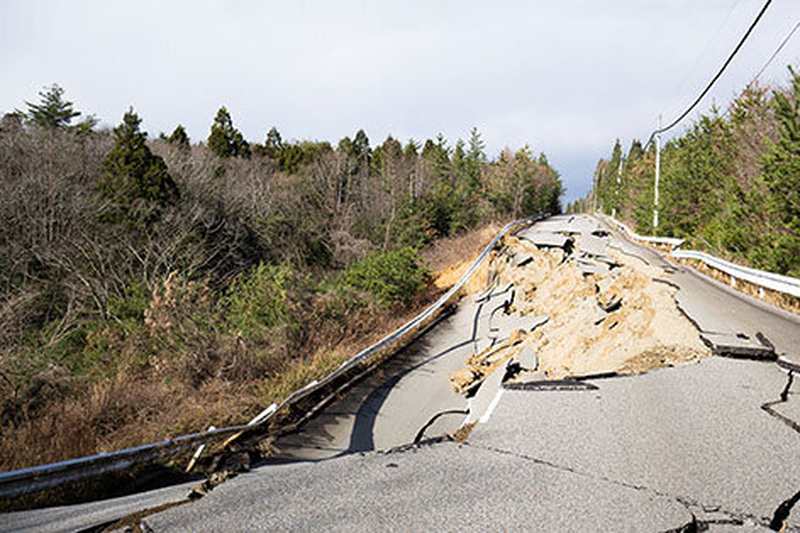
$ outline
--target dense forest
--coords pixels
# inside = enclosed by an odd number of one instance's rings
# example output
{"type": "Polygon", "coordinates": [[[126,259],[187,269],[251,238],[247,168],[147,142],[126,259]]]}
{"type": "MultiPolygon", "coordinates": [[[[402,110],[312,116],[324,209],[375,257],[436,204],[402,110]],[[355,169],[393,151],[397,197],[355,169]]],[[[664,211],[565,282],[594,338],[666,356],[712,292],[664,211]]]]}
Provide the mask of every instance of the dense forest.
{"type": "Polygon", "coordinates": [[[530,149],[506,150],[490,161],[478,130],[451,145],[443,136],[421,142],[387,139],[374,147],[362,129],[338,142],[285,141],[276,128],[269,129],[262,144],[247,142],[225,107],[219,109],[206,140],[192,143],[182,125],[153,139],[141,130],[141,118],[131,108],[113,130],[99,127],[95,116],[83,118],[57,85],[42,90],[39,101],[3,117],[0,128],[0,386],[0,469],[10,469],[125,446],[237,420],[340,363],[334,348],[344,340],[367,335],[431,296],[428,270],[419,253],[443,238],[536,212],[559,212],[562,185],[543,153],[535,156],[530,149]]]}
{"type": "MultiPolygon", "coordinates": [[[[800,277],[800,76],[791,67],[789,87],[770,88],[752,84],[743,90],[724,114],[715,108],[688,127],[684,134],[666,143],[661,154],[661,168],[658,235],[687,238],[689,248],[709,251],[720,256],[774,272],[800,277]]],[[[645,152],[640,141],[634,140],[625,155],[618,140],[614,146],[610,158],[601,160],[596,171],[596,197],[597,209],[631,223],[640,234],[653,234],[653,216],[655,148],[651,145],[645,152]]],[[[586,210],[591,208],[592,196],[569,207],[573,210],[586,210]]]]}

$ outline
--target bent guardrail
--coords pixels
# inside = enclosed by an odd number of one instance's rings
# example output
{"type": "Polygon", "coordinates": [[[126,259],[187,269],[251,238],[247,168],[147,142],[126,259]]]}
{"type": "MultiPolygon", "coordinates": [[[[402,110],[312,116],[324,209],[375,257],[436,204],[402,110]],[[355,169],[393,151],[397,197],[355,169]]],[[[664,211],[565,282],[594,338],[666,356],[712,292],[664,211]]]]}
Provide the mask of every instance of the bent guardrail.
{"type": "Polygon", "coordinates": [[[249,424],[216,429],[190,434],[136,447],[48,464],[12,471],[0,473],[0,497],[5,498],[18,496],[58,486],[66,483],[130,468],[134,466],[155,462],[190,450],[201,445],[208,445],[226,438],[223,446],[243,433],[264,427],[280,412],[316,392],[387,349],[407,341],[423,327],[456,295],[502,238],[513,228],[532,223],[548,216],[540,214],[515,221],[505,225],[454,286],[418,316],[374,344],[358,353],[343,363],[334,371],[319,381],[315,380],[304,387],[293,392],[278,405],[272,404],[251,420],[249,424]]]}
{"type": "Polygon", "coordinates": [[[623,223],[607,215],[599,215],[604,219],[616,225],[628,234],[632,239],[651,243],[668,245],[673,247],[670,251],[670,255],[677,259],[689,259],[701,261],[708,266],[728,275],[733,279],[744,281],[764,289],[767,289],[800,298],[800,279],[743,266],[719,258],[707,253],[689,250],[683,250],[679,247],[685,240],[662,237],[653,237],[641,236],[632,231],[623,223]]]}

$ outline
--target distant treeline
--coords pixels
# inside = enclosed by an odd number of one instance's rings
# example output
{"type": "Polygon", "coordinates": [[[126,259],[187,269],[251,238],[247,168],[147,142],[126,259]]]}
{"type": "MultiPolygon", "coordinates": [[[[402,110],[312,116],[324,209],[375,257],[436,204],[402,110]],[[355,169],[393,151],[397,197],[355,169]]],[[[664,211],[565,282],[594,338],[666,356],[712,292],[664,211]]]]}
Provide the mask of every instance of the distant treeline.
{"type": "Polygon", "coordinates": [[[131,108],[113,131],[98,128],[95,116],[76,123],[79,114],[57,85],[43,91],[39,102],[4,117],[0,125],[0,367],[0,469],[59,459],[223,423],[255,405],[265,405],[334,363],[315,356],[330,353],[339,341],[366,335],[414,302],[427,287],[427,269],[416,252],[438,239],[497,221],[545,211],[560,211],[561,182],[543,154],[536,156],[527,148],[505,152],[489,161],[479,131],[452,145],[443,137],[405,144],[391,137],[374,147],[362,129],[334,145],[313,141],[286,142],[275,128],[269,129],[262,144],[245,141],[225,107],[219,110],[206,141],[192,143],[182,125],[154,140],[140,130],[140,118],[131,108]]]}
{"type": "MultiPolygon", "coordinates": [[[[691,248],[702,249],[770,271],[800,277],[800,76],[790,67],[790,86],[771,89],[753,84],[744,89],[722,115],[716,107],[689,127],[684,135],[666,143],[661,153],[661,166],[658,235],[687,238],[691,248]]],[[[625,157],[618,140],[609,159],[600,160],[596,172],[597,179],[596,198],[598,209],[633,223],[640,234],[653,234],[654,169],[655,150],[652,145],[644,152],[639,140],[634,140],[625,157]]],[[[593,200],[591,196],[568,207],[572,210],[588,210],[593,200]]]]}

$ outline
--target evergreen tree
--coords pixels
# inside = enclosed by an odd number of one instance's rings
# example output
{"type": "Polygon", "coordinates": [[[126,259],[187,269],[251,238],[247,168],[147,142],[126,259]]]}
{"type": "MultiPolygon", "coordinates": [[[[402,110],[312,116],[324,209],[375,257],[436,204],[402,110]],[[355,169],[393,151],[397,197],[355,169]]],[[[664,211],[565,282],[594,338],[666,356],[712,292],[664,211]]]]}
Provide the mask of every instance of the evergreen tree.
{"type": "Polygon", "coordinates": [[[477,127],[473,127],[470,133],[469,148],[467,154],[467,158],[470,160],[480,164],[486,162],[485,144],[481,137],[477,127]]]}
{"type": "Polygon", "coordinates": [[[103,161],[104,177],[99,184],[99,190],[102,196],[112,200],[112,208],[104,214],[107,221],[123,221],[132,225],[149,224],[158,220],[162,209],[178,200],[179,196],[178,188],[170,176],[166,164],[162,158],[152,153],[146,143],[146,133],[139,131],[141,120],[132,108],[123,116],[123,121],[114,131],[115,145],[103,161]]]}
{"type": "Polygon", "coordinates": [[[348,157],[355,157],[353,143],[349,136],[344,136],[339,142],[337,146],[337,151],[341,154],[348,157]]]}
{"type": "Polygon", "coordinates": [[[763,178],[770,190],[770,209],[780,222],[781,229],[771,232],[771,268],[778,272],[800,277],[800,74],[790,67],[792,78],[791,96],[787,96],[779,92],[775,93],[773,103],[776,116],[780,123],[780,137],[777,143],[770,143],[767,151],[763,158],[763,178]]]}
{"type": "Polygon", "coordinates": [[[352,145],[353,154],[357,162],[357,169],[368,171],[372,155],[370,147],[369,139],[363,129],[359,129],[354,137],[352,145]]]}
{"type": "Polygon", "coordinates": [[[426,160],[432,167],[438,177],[446,178],[450,176],[451,169],[450,154],[451,150],[447,145],[447,141],[441,133],[437,137],[436,142],[428,139],[425,144],[422,151],[422,158],[426,160]]]}
{"type": "Polygon", "coordinates": [[[279,156],[284,147],[281,136],[276,127],[272,127],[268,132],[264,144],[264,154],[272,159],[278,159],[279,156]]]}
{"type": "Polygon", "coordinates": [[[242,136],[241,132],[234,127],[230,114],[223,105],[218,111],[214,121],[211,127],[211,131],[208,140],[208,146],[211,151],[220,157],[240,157],[249,158],[251,154],[249,146],[242,136]]]}
{"type": "Polygon", "coordinates": [[[188,135],[184,127],[179,124],[175,129],[170,136],[165,139],[170,144],[179,148],[188,150],[190,147],[190,140],[188,135]]]}
{"type": "Polygon", "coordinates": [[[416,160],[419,154],[419,150],[420,146],[413,138],[408,141],[404,150],[404,154],[407,160],[411,161],[416,160]]]}
{"type": "MultiPolygon", "coordinates": [[[[64,89],[54,83],[49,89],[40,92],[40,104],[34,104],[26,101],[29,110],[24,115],[28,122],[49,129],[64,129],[68,127],[73,118],[81,115],[81,112],[73,110],[73,103],[63,99],[64,89]]],[[[96,120],[92,125],[96,124],[96,120]]]]}
{"type": "Polygon", "coordinates": [[[549,162],[545,153],[544,152],[540,152],[538,159],[538,164],[542,166],[549,167],[549,162]]]}
{"type": "Polygon", "coordinates": [[[637,139],[633,139],[631,146],[628,153],[628,161],[635,161],[641,159],[643,153],[643,148],[641,142],[637,139]]]}

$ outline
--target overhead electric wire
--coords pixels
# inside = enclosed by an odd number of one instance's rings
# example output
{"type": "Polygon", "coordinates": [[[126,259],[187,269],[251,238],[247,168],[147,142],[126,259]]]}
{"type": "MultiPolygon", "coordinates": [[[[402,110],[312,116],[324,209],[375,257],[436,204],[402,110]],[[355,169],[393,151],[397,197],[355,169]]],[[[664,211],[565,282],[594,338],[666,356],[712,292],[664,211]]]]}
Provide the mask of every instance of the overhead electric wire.
{"type": "Polygon", "coordinates": [[[695,108],[710,90],[726,69],[758,23],[773,0],[767,0],[762,8],[746,32],[720,69],[700,94],[688,108],[676,119],[667,126],[654,130],[644,147],[646,149],[653,140],[656,135],[666,132],[679,123],[695,108]]]}
{"type": "MultiPolygon", "coordinates": [[[[751,80],[748,84],[748,87],[752,86],[769,66],[788,42],[800,26],[800,22],[795,24],[795,25],[783,40],[767,61],[758,72],[751,80]]],[[[734,108],[733,102],[721,117],[728,117],[734,108]]]]}
{"type": "Polygon", "coordinates": [[[702,60],[706,55],[710,48],[712,43],[716,40],[727,23],[734,11],[742,0],[737,0],[733,4],[712,36],[706,43],[703,49],[692,66],[683,78],[675,92],[675,97],[670,101],[668,109],[672,109],[673,105],[677,102],[678,97],[682,92],[687,82],[700,64],[702,60]]]}
{"type": "Polygon", "coordinates": [[[754,77],[751,81],[750,84],[754,83],[769,66],[776,57],[791,38],[800,26],[800,22],[798,22],[784,39],[778,47],[765,64],[754,77]]]}

